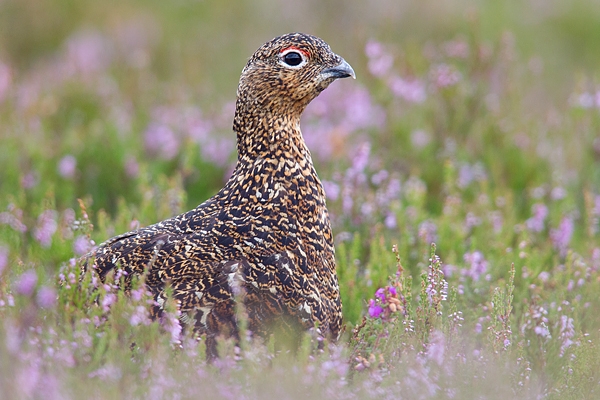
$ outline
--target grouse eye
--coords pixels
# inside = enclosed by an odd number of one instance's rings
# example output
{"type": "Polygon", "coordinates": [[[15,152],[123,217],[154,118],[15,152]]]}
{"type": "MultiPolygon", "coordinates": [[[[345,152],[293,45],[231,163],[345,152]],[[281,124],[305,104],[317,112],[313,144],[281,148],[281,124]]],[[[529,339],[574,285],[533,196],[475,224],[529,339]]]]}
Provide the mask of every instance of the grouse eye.
{"type": "Polygon", "coordinates": [[[307,60],[305,55],[300,51],[294,48],[290,48],[281,52],[280,58],[280,62],[287,67],[298,68],[304,65],[307,60]]]}
{"type": "Polygon", "coordinates": [[[297,52],[292,51],[284,55],[284,62],[287,64],[291,66],[298,66],[303,60],[301,55],[297,52]]]}

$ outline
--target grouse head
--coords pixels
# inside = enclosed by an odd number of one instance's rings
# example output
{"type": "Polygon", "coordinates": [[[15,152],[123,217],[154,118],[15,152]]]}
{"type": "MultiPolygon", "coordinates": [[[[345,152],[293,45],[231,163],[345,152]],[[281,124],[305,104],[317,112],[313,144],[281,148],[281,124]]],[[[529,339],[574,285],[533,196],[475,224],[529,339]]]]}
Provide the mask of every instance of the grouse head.
{"type": "Polygon", "coordinates": [[[241,101],[245,106],[257,108],[269,113],[299,117],[307,104],[337,78],[356,77],[353,69],[343,58],[332,52],[330,46],[320,38],[302,33],[290,33],[275,38],[261,46],[252,56],[243,70],[238,89],[238,107],[241,101]]]}

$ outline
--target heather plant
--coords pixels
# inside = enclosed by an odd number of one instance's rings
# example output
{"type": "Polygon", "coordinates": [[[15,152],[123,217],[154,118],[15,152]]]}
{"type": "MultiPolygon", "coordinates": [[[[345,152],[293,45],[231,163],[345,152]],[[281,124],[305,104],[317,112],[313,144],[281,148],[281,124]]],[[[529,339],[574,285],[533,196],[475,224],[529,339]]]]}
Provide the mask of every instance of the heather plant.
{"type": "Polygon", "coordinates": [[[600,166],[597,8],[585,1],[539,5],[477,1],[467,10],[458,0],[432,8],[419,2],[386,2],[350,3],[332,12],[324,2],[308,1],[307,12],[296,2],[282,2],[286,17],[264,19],[274,11],[262,3],[241,2],[240,8],[204,2],[98,4],[85,0],[67,5],[60,0],[43,3],[25,0],[0,3],[0,392],[3,398],[541,398],[577,399],[598,397],[600,322],[600,166]],[[109,237],[187,211],[216,192],[230,173],[235,157],[235,138],[231,130],[235,86],[246,54],[267,39],[292,27],[322,36],[344,55],[358,73],[356,82],[337,82],[310,104],[302,119],[303,133],[326,191],[333,227],[346,330],[337,343],[321,343],[308,331],[297,348],[279,351],[272,338],[262,341],[244,328],[244,309],[237,310],[242,329],[239,344],[227,339],[218,343],[222,357],[210,365],[205,362],[204,341],[183,328],[174,304],[167,302],[164,318],[151,321],[143,276],[122,291],[123,276],[111,275],[103,282],[91,270],[83,273],[78,258],[109,237]]]}

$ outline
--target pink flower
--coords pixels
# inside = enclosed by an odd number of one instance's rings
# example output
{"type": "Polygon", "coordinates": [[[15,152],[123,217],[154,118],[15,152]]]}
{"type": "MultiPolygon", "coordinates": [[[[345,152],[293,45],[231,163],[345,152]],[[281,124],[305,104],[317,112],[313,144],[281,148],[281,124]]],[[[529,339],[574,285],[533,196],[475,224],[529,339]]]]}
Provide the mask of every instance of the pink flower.
{"type": "Polygon", "coordinates": [[[57,294],[55,289],[51,287],[46,286],[42,286],[39,290],[36,297],[37,303],[40,307],[48,309],[52,308],[56,305],[57,299],[57,294]]]}
{"type": "Polygon", "coordinates": [[[449,57],[460,58],[467,58],[469,54],[469,47],[468,43],[464,40],[460,39],[455,39],[457,40],[452,40],[444,43],[443,47],[445,52],[449,57]]]}
{"type": "Polygon", "coordinates": [[[532,207],[533,216],[526,221],[526,225],[529,230],[533,232],[540,232],[544,230],[545,224],[545,220],[548,215],[548,209],[546,205],[542,203],[535,203],[532,207]]]}
{"type": "Polygon", "coordinates": [[[109,42],[100,32],[89,30],[82,30],[74,34],[67,40],[66,47],[66,56],[68,64],[72,72],[78,72],[84,74],[88,74],[102,70],[108,67],[112,59],[111,47],[109,42]]]}
{"type": "Polygon", "coordinates": [[[373,76],[378,77],[382,77],[386,75],[388,71],[392,68],[393,64],[393,57],[389,54],[383,54],[376,58],[370,59],[368,62],[368,67],[369,71],[373,76]]]}
{"type": "Polygon", "coordinates": [[[4,63],[0,62],[0,103],[6,98],[10,88],[12,80],[12,73],[10,68],[4,63]]]}
{"type": "Polygon", "coordinates": [[[454,67],[450,65],[446,64],[440,64],[433,67],[430,72],[431,79],[432,79],[434,84],[439,88],[443,88],[455,85],[461,80],[461,75],[459,71],[454,67]]]}
{"type": "Polygon", "coordinates": [[[444,360],[445,348],[445,338],[443,333],[437,330],[432,333],[431,338],[427,352],[427,358],[435,362],[439,365],[443,365],[442,364],[444,360]]]}
{"type": "Polygon", "coordinates": [[[59,162],[58,167],[58,171],[61,176],[66,179],[70,179],[74,178],[76,171],[77,161],[75,157],[71,155],[65,155],[59,162]]]}
{"type": "Polygon", "coordinates": [[[383,311],[383,308],[372,299],[369,301],[369,305],[368,312],[370,317],[373,318],[379,318],[383,311]]]}
{"type": "Polygon", "coordinates": [[[104,311],[106,312],[110,310],[111,305],[115,303],[117,299],[117,295],[114,293],[107,293],[103,299],[101,304],[104,311]]]}
{"type": "Polygon", "coordinates": [[[475,251],[471,253],[465,253],[463,258],[466,263],[470,264],[470,268],[465,271],[465,275],[471,277],[474,281],[478,281],[480,278],[487,270],[488,263],[485,259],[483,254],[479,251],[475,251]]]}
{"type": "Polygon", "coordinates": [[[147,307],[141,305],[136,307],[134,312],[131,316],[129,321],[130,321],[131,326],[136,326],[141,324],[146,325],[148,325],[151,321],[149,317],[148,316],[148,311],[147,307]]]}
{"type": "Polygon", "coordinates": [[[566,255],[568,248],[570,242],[574,231],[574,225],[573,220],[569,217],[563,217],[560,224],[558,229],[552,229],[550,233],[550,237],[554,246],[559,252],[562,257],[566,255]]]}
{"type": "Polygon", "coordinates": [[[45,210],[38,218],[38,222],[33,234],[35,239],[44,247],[50,247],[52,241],[52,237],[56,231],[58,227],[57,218],[57,212],[54,210],[45,210]]]}
{"type": "Polygon", "coordinates": [[[134,156],[130,156],[126,159],[125,166],[125,171],[128,177],[131,178],[136,178],[139,174],[139,165],[135,157],[134,156]]]}
{"type": "Polygon", "coordinates": [[[181,339],[182,327],[179,320],[176,315],[171,315],[173,314],[166,313],[161,320],[163,328],[170,333],[171,337],[171,344],[181,344],[181,339]]]}
{"type": "Polygon", "coordinates": [[[549,280],[551,275],[550,274],[548,271],[543,271],[539,273],[538,278],[541,282],[545,283],[549,280]]]}
{"type": "Polygon", "coordinates": [[[8,264],[9,250],[8,248],[4,246],[0,246],[0,276],[4,270],[7,266],[8,264]]]}
{"type": "Polygon", "coordinates": [[[411,141],[414,147],[418,149],[421,149],[428,145],[431,141],[432,140],[431,136],[427,131],[423,130],[414,130],[411,134],[411,141]]]}
{"type": "Polygon", "coordinates": [[[85,236],[78,236],[75,240],[73,244],[73,249],[75,253],[79,256],[86,254],[92,249],[92,245],[89,239],[85,236]]]}
{"type": "Polygon", "coordinates": [[[144,134],[146,151],[153,155],[157,155],[166,160],[171,160],[179,153],[180,141],[178,137],[172,129],[166,125],[153,123],[146,129],[144,134]]]}
{"type": "Polygon", "coordinates": [[[21,275],[17,281],[15,285],[15,291],[19,294],[24,296],[28,296],[32,295],[35,289],[37,282],[38,278],[36,272],[33,270],[28,270],[21,275]]]}
{"type": "Polygon", "coordinates": [[[437,225],[432,220],[426,220],[419,224],[418,231],[418,237],[426,244],[430,244],[437,241],[437,225]]]}
{"type": "Polygon", "coordinates": [[[331,181],[325,180],[323,180],[322,183],[324,189],[328,200],[334,201],[338,199],[340,191],[340,189],[339,185],[331,181]]]}
{"type": "Polygon", "coordinates": [[[34,172],[27,172],[21,179],[21,186],[25,189],[31,189],[35,187],[39,182],[38,175],[34,172]]]}
{"type": "Polygon", "coordinates": [[[397,221],[396,217],[392,212],[388,212],[385,218],[384,222],[385,226],[389,229],[393,229],[397,227],[397,221]]]}
{"type": "Polygon", "coordinates": [[[366,45],[365,48],[365,53],[369,59],[381,57],[384,54],[385,50],[382,44],[381,43],[374,40],[369,40],[366,45]]]}
{"type": "Polygon", "coordinates": [[[427,95],[426,94],[425,87],[422,82],[416,79],[404,79],[398,76],[395,76],[389,79],[389,86],[392,92],[396,97],[401,98],[411,103],[423,103],[426,99],[427,95]]]}

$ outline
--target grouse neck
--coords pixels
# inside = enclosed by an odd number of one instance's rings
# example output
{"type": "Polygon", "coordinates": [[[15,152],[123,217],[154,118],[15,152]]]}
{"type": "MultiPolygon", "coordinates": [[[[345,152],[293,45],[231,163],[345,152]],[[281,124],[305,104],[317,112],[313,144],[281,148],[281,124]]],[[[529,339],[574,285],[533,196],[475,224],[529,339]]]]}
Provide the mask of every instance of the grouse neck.
{"type": "Polygon", "coordinates": [[[246,104],[242,105],[238,102],[234,119],[233,128],[237,135],[238,162],[251,162],[260,158],[285,158],[305,161],[310,159],[310,155],[300,131],[300,117],[301,111],[287,109],[286,112],[277,111],[267,108],[258,106],[250,107],[246,104]]]}

